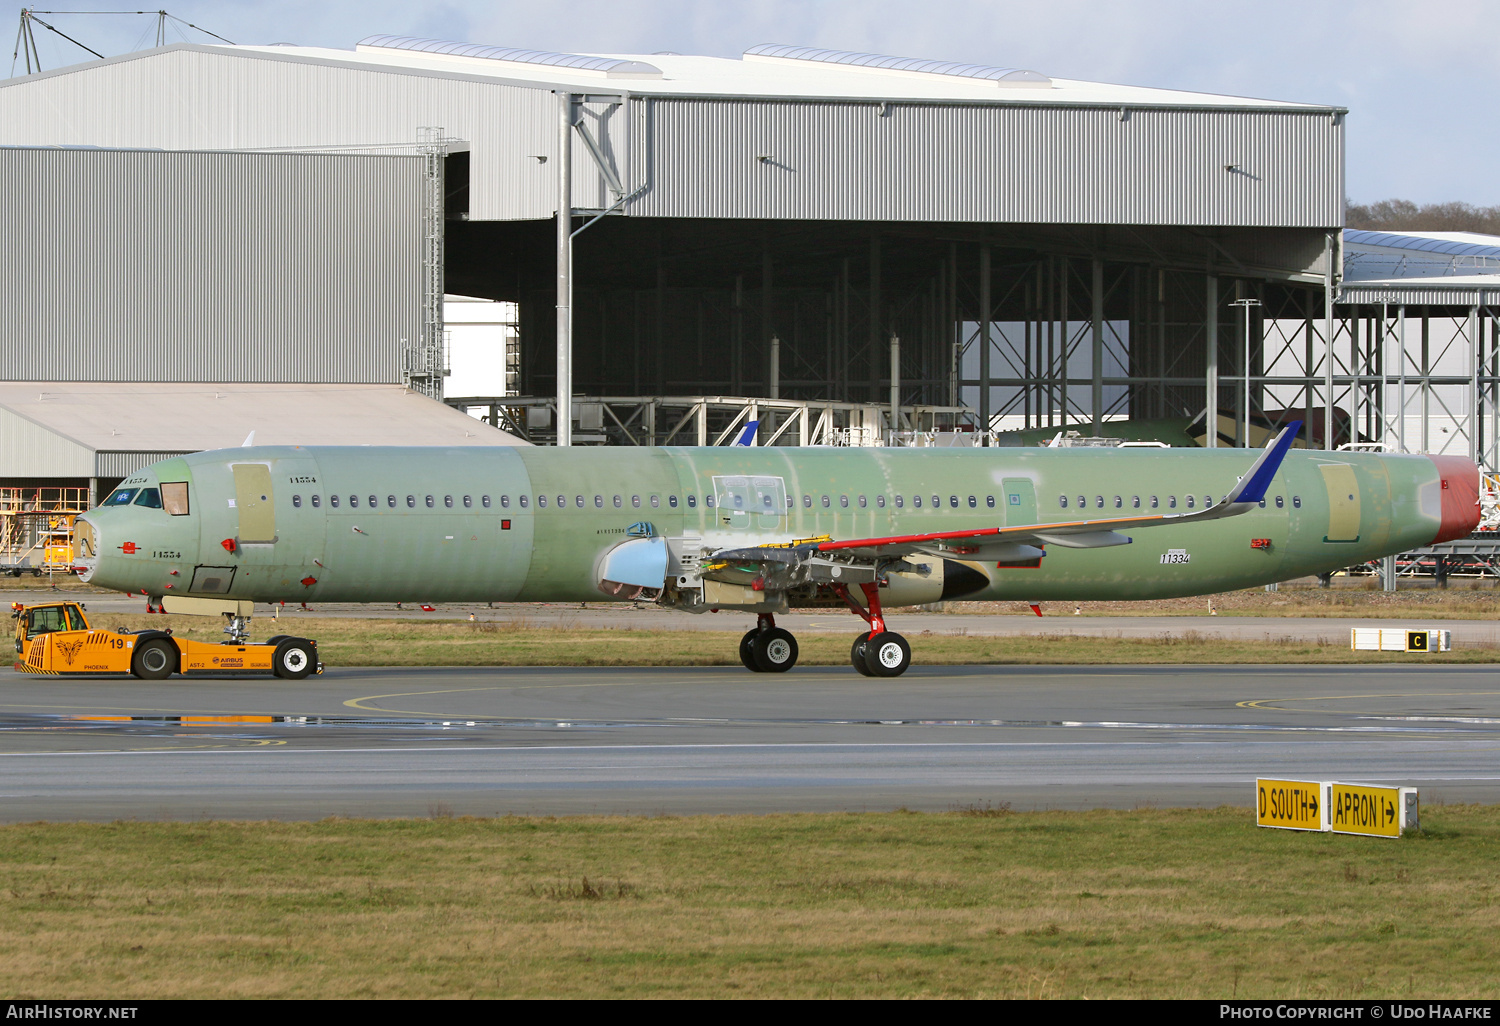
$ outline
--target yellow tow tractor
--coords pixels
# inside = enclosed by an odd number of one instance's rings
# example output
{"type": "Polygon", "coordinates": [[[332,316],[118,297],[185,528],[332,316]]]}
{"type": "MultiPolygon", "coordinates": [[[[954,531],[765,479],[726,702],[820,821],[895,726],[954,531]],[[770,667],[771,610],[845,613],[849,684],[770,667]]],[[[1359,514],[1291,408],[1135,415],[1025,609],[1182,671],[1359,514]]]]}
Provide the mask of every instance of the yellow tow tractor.
{"type": "Polygon", "coordinates": [[[176,638],[169,629],[122,632],[90,628],[82,603],[63,601],[25,605],[14,602],[16,671],[50,675],[130,675],[147,680],[165,680],[175,672],[191,675],[232,675],[271,674],[281,678],[301,679],[324,668],[317,658],[316,641],[284,635],[274,636],[259,644],[247,641],[251,603],[203,602],[210,608],[197,609],[190,604],[204,600],[168,600],[169,612],[204,613],[221,610],[230,621],[224,632],[231,638],[219,644],[176,638]]]}

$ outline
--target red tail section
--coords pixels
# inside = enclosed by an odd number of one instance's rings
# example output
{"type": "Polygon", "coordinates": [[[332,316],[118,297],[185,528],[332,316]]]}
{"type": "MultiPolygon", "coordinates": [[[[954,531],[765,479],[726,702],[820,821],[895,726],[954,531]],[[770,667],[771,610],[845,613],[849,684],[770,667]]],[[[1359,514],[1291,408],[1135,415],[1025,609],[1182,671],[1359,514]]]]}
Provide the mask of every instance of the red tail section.
{"type": "Polygon", "coordinates": [[[1452,456],[1428,456],[1438,469],[1441,482],[1441,525],[1431,544],[1465,537],[1474,531],[1480,521],[1479,494],[1479,472],[1477,466],[1467,458],[1452,456]]]}

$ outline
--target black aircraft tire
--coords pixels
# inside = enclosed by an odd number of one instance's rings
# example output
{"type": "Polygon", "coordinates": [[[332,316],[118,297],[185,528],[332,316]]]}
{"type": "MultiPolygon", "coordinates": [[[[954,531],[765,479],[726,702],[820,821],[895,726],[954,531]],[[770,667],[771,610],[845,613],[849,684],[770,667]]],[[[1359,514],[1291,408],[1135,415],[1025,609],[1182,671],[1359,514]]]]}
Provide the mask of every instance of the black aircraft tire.
{"type": "Polygon", "coordinates": [[[273,671],[277,677],[301,680],[316,670],[316,657],[311,645],[305,641],[290,638],[279,644],[273,657],[273,671]]]}
{"type": "Polygon", "coordinates": [[[156,638],[141,644],[135,651],[132,658],[131,673],[142,680],[161,680],[169,678],[177,667],[179,654],[175,644],[164,639],[156,638]]]}
{"type": "Polygon", "coordinates": [[[851,665],[862,675],[868,677],[874,675],[867,665],[866,660],[866,650],[865,646],[868,639],[868,634],[860,634],[855,639],[851,648],[851,665]]]}
{"type": "Polygon", "coordinates": [[[751,646],[755,661],[762,672],[778,673],[790,670],[797,662],[799,651],[795,637],[788,631],[781,628],[771,627],[760,633],[751,646]]]}
{"type": "Polygon", "coordinates": [[[758,627],[749,631],[743,636],[739,644],[739,655],[742,663],[745,667],[753,672],[762,672],[761,668],[757,663],[754,651],[754,642],[760,631],[758,627]]]}
{"type": "Polygon", "coordinates": [[[897,677],[904,673],[911,663],[911,652],[909,644],[901,635],[887,631],[866,642],[865,649],[865,661],[873,676],[884,677],[897,677]]]}

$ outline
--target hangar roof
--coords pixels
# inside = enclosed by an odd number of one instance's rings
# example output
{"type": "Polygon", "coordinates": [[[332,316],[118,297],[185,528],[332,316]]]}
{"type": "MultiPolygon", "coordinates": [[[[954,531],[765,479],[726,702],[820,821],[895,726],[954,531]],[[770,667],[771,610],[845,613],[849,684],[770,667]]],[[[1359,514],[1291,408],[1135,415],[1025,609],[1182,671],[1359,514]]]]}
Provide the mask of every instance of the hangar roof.
{"type": "Polygon", "coordinates": [[[750,48],[739,58],[675,54],[562,54],[504,49],[392,36],[370,36],[352,51],[330,48],[290,46],[217,46],[213,49],[261,55],[273,59],[299,59],[404,69],[417,73],[456,73],[545,88],[561,86],[585,90],[608,83],[638,95],[821,99],[899,99],[999,103],[1217,107],[1302,110],[1342,110],[1321,105],[1056,78],[1020,69],[996,68],[767,44],[750,48]],[[812,57],[782,55],[786,53],[828,55],[812,57]],[[527,53],[539,55],[533,60],[517,59],[527,53]]]}
{"type": "Polygon", "coordinates": [[[255,445],[365,445],[496,446],[529,444],[440,403],[397,385],[0,382],[0,462],[9,478],[121,476],[169,454],[241,446],[253,430],[255,445]]]}

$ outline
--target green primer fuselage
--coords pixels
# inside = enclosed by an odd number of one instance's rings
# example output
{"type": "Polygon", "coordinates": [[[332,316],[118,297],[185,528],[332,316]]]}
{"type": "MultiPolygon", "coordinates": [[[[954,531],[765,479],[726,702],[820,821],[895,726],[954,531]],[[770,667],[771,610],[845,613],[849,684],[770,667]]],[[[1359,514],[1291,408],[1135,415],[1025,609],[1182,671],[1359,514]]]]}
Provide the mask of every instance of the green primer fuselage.
{"type": "MultiPolygon", "coordinates": [[[[639,523],[693,553],[825,536],[840,540],[1198,510],[1224,496],[1258,453],[1244,450],[1132,449],[608,448],[497,448],[255,447],[202,453],[162,461],[124,481],[122,489],[186,481],[190,506],[185,516],[137,505],[99,507],[84,517],[92,531],[79,560],[92,584],[147,595],[216,595],[260,601],[600,601],[600,560],[639,523]]],[[[1292,451],[1277,473],[1261,509],[1216,521],[1128,529],[1133,544],[1089,550],[1049,546],[1037,567],[969,563],[990,583],[963,598],[1041,600],[1145,599],[1216,592],[1328,571],[1430,543],[1442,525],[1439,470],[1424,456],[1292,451]]]]}

